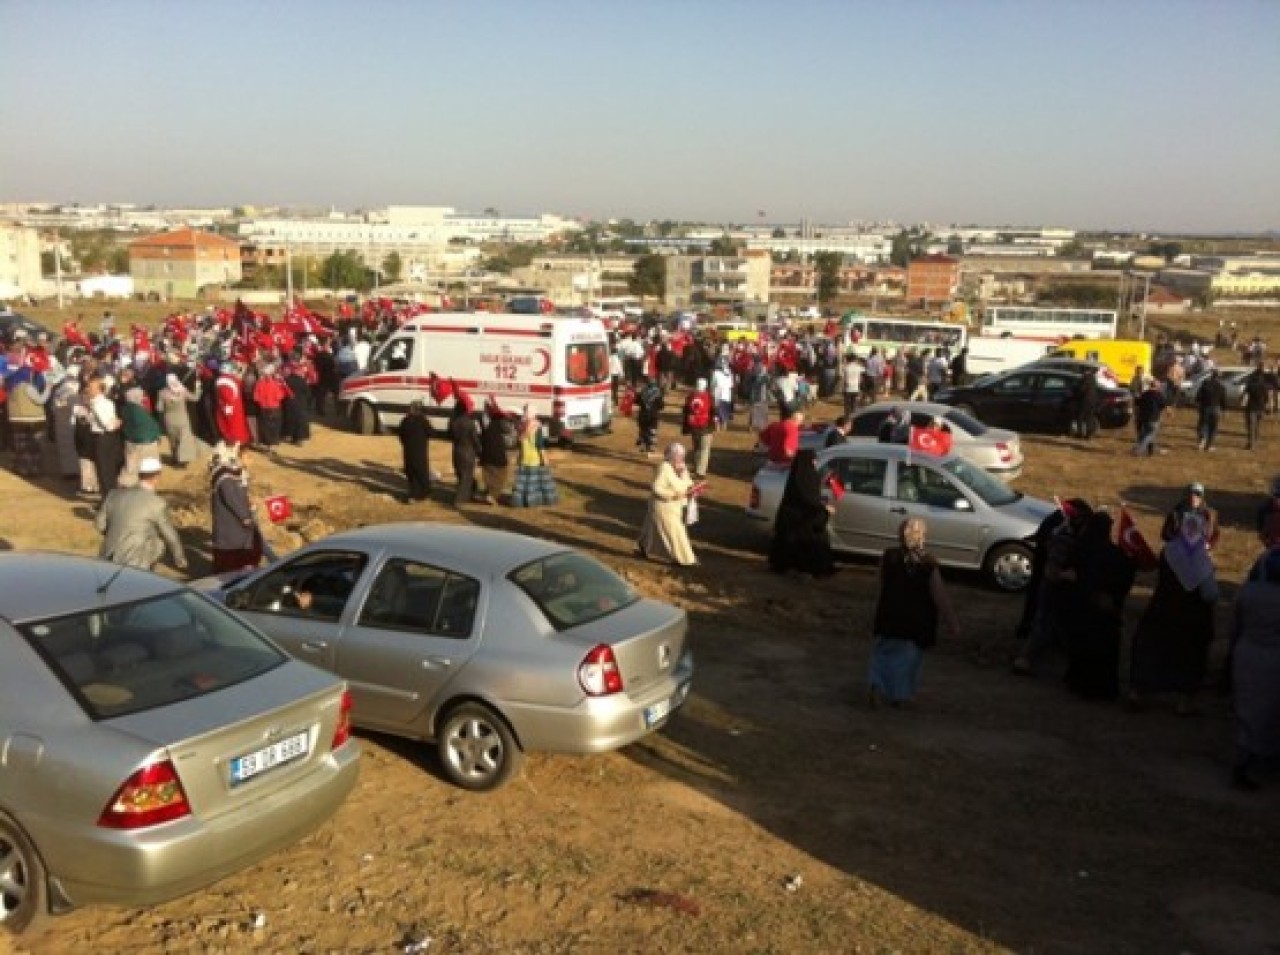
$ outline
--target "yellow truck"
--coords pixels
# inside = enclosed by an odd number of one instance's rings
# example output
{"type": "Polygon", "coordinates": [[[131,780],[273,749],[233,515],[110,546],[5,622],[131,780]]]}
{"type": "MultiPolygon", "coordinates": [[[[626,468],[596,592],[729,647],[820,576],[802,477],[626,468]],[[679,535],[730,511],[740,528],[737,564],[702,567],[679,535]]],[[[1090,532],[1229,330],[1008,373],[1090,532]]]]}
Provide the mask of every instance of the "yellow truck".
{"type": "Polygon", "coordinates": [[[1117,339],[1076,339],[1061,343],[1048,353],[1053,356],[1099,361],[1105,365],[1123,385],[1132,380],[1139,366],[1150,375],[1152,368],[1153,349],[1151,344],[1145,341],[1117,339]]]}

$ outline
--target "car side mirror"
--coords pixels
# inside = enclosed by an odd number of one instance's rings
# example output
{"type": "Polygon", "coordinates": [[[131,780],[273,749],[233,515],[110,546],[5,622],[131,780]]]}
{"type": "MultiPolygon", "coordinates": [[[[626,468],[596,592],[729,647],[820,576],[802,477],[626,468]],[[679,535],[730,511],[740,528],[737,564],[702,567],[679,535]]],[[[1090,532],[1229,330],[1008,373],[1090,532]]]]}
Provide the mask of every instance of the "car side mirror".
{"type": "Polygon", "coordinates": [[[233,590],[227,593],[225,599],[225,605],[231,609],[246,609],[248,605],[248,595],[246,591],[242,589],[240,590],[233,590]]]}
{"type": "Polygon", "coordinates": [[[953,504],[953,509],[959,511],[969,512],[973,511],[973,507],[970,501],[964,497],[957,497],[953,504]]]}

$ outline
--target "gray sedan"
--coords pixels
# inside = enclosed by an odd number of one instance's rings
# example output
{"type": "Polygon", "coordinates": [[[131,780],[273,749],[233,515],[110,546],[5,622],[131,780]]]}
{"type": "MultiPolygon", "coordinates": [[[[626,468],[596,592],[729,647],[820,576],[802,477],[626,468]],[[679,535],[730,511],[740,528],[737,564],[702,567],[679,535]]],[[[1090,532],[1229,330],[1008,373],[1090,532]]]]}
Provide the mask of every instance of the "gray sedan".
{"type": "Polygon", "coordinates": [[[639,595],[607,567],[574,550],[542,540],[495,531],[446,525],[406,523],[362,528],[314,542],[283,561],[215,591],[232,608],[295,655],[347,678],[354,697],[353,720],[362,727],[435,742],[444,772],[456,785],[473,790],[495,789],[516,771],[524,750],[595,753],[621,748],[662,727],[687,698],[694,670],[684,611],[639,595]]]}
{"type": "MultiPolygon", "coordinates": [[[[854,415],[847,441],[856,442],[876,441],[882,423],[895,408],[904,408],[911,414],[913,427],[926,427],[936,418],[941,419],[952,436],[954,454],[1006,481],[1012,481],[1021,475],[1024,459],[1020,438],[1016,432],[989,427],[974,417],[952,406],[920,401],[879,402],[859,410],[854,415]]],[[[819,450],[825,447],[830,428],[822,428],[802,433],[799,447],[819,450]]]]}
{"type": "Polygon", "coordinates": [[[0,899],[0,928],[24,932],[50,912],[96,902],[132,906],[155,903],[210,883],[294,842],[331,815],[350,791],[358,773],[358,746],[350,737],[350,698],[334,676],[293,660],[241,621],[180,584],[148,573],[82,558],[26,553],[0,556],[0,899]]]}
{"type": "MultiPolygon", "coordinates": [[[[1010,593],[1024,589],[1030,578],[1032,550],[1031,539],[1042,520],[1054,510],[1051,503],[1023,496],[959,456],[934,457],[913,453],[903,445],[848,443],[818,453],[818,469],[823,480],[834,473],[845,491],[833,504],[835,511],[828,525],[833,550],[877,556],[897,542],[897,528],[906,517],[919,516],[928,521],[930,549],[943,565],[982,571],[995,586],[1010,593]]],[[[747,515],[771,526],[788,477],[788,470],[767,466],[755,474],[747,515]]]]}

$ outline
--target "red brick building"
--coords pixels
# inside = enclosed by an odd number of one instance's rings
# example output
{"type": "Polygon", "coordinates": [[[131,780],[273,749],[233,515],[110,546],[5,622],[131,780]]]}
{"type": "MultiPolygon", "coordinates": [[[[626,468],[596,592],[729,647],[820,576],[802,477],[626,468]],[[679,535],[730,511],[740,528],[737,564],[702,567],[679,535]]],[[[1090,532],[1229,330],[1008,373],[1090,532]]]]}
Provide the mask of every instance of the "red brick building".
{"type": "Polygon", "coordinates": [[[910,261],[907,267],[907,282],[906,299],[909,304],[926,306],[946,303],[952,300],[958,292],[960,279],[960,260],[941,254],[933,254],[919,257],[910,261]]]}

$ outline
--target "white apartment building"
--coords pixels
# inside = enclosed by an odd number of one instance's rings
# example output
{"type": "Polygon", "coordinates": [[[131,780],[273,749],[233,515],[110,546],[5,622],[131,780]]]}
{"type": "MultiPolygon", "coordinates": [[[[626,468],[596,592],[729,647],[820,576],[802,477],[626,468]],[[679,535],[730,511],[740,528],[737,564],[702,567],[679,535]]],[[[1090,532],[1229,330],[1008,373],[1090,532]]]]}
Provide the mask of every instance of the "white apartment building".
{"type": "Polygon", "coordinates": [[[807,258],[821,252],[833,252],[866,264],[881,264],[889,261],[892,248],[892,239],[882,234],[856,234],[832,235],[825,234],[821,237],[750,238],[747,242],[747,250],[765,250],[774,255],[780,256],[795,252],[807,258]]]}
{"type": "Polygon", "coordinates": [[[4,224],[0,224],[0,296],[11,297],[21,294],[36,294],[42,288],[41,251],[39,233],[35,228],[4,224]]]}

